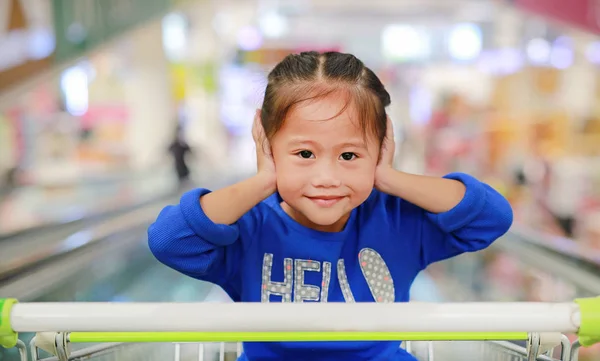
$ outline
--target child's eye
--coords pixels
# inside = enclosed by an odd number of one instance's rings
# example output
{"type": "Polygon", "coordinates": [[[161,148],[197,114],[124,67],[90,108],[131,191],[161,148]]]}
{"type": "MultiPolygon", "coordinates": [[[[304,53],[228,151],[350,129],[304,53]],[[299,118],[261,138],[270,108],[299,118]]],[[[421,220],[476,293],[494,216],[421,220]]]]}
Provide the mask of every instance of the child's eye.
{"type": "Polygon", "coordinates": [[[313,153],[311,151],[305,150],[303,150],[297,153],[300,157],[301,157],[305,159],[309,159],[314,157],[313,153]]]}
{"type": "Polygon", "coordinates": [[[346,153],[342,153],[340,157],[344,160],[349,161],[355,159],[357,157],[355,153],[349,152],[344,152],[346,153]]]}

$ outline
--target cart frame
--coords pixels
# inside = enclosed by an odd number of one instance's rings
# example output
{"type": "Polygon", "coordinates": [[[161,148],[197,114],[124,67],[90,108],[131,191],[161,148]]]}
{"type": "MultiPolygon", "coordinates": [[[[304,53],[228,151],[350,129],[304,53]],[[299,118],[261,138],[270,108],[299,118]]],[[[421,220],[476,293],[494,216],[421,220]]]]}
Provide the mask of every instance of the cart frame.
{"type": "Polygon", "coordinates": [[[36,336],[29,347],[36,360],[39,348],[49,351],[61,361],[70,360],[70,344],[95,342],[112,343],[101,349],[107,351],[124,343],[176,343],[302,341],[369,341],[400,340],[409,342],[422,341],[496,341],[488,344],[526,357],[522,360],[555,360],[542,355],[558,346],[562,346],[561,361],[576,361],[578,349],[600,342],[600,298],[583,298],[570,303],[535,303],[531,302],[495,303],[314,303],[305,304],[295,303],[268,304],[262,303],[20,303],[15,299],[0,299],[0,346],[7,348],[18,347],[23,361],[27,356],[26,348],[18,338],[18,332],[35,332],[36,336]],[[526,348],[506,342],[497,341],[519,340],[527,341],[526,348]],[[579,338],[572,346],[564,334],[577,334],[579,338]],[[368,315],[368,317],[348,317],[348,315],[368,315]],[[286,323],[279,322],[285,314],[286,323]]]}
{"type": "MultiPolygon", "coordinates": [[[[507,341],[494,340],[484,335],[456,337],[461,341],[484,341],[506,354],[516,356],[528,361],[577,361],[578,352],[580,345],[576,340],[572,345],[567,336],[560,334],[547,334],[532,333],[527,335],[527,347],[523,347],[507,341]],[[558,359],[552,358],[556,347],[560,347],[560,355],[558,359]]],[[[140,343],[116,342],[99,344],[75,351],[70,351],[71,337],[69,333],[58,332],[54,333],[39,333],[30,341],[30,350],[33,361],[59,361],[88,360],[96,356],[101,356],[115,352],[119,348],[134,345],[140,343]],[[42,348],[55,356],[45,358],[40,358],[38,350],[42,348]]],[[[196,339],[194,332],[187,335],[180,333],[175,333],[171,335],[163,335],[165,340],[175,340],[182,339],[187,340],[196,339]]],[[[406,338],[414,340],[403,342],[405,349],[410,353],[414,342],[423,341],[421,335],[406,334],[406,338]]],[[[434,349],[432,340],[427,340],[426,360],[434,361],[434,349]]],[[[184,341],[175,342],[173,361],[181,361],[181,345],[184,341]]],[[[438,341],[456,341],[455,337],[439,335],[435,335],[434,339],[438,341]]],[[[204,361],[203,355],[205,343],[198,343],[198,361],[204,361]]],[[[226,342],[220,342],[219,347],[219,359],[224,360],[226,342]]],[[[242,344],[237,342],[237,356],[242,354],[242,344]]],[[[516,335],[507,335],[515,340],[522,340],[516,335]]],[[[156,334],[148,338],[160,339],[160,335],[156,334]]],[[[496,337],[500,337],[503,335],[497,332],[496,337]]]]}

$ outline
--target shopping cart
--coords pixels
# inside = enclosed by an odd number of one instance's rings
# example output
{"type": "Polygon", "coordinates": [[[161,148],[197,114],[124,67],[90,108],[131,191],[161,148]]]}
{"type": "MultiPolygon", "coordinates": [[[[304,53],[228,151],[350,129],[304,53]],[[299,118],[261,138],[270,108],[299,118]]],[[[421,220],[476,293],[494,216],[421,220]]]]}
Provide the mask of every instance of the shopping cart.
{"type": "Polygon", "coordinates": [[[27,360],[27,348],[18,339],[18,332],[33,332],[37,334],[30,344],[32,360],[40,360],[39,351],[44,350],[54,356],[43,360],[208,360],[215,356],[222,361],[234,360],[242,351],[240,342],[319,341],[370,341],[403,340],[407,350],[423,360],[515,360],[576,361],[580,346],[590,346],[600,341],[600,298],[577,299],[572,303],[331,303],[84,303],[19,303],[13,299],[0,299],[0,345],[7,348],[18,347],[23,361],[27,360]],[[580,338],[571,344],[566,334],[575,334],[580,338]],[[75,344],[93,344],[82,349],[72,350],[75,344]]]}

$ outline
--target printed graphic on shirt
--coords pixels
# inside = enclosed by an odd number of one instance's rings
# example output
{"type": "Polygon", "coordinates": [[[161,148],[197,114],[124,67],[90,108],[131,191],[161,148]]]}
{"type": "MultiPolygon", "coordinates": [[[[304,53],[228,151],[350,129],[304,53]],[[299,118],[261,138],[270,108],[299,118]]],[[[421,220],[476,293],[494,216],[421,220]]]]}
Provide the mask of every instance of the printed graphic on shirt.
{"type": "Polygon", "coordinates": [[[375,300],[379,303],[391,303],[395,301],[395,295],[394,284],[388,268],[381,255],[372,249],[368,248],[360,250],[359,257],[360,267],[375,300]]]}
{"type": "Polygon", "coordinates": [[[339,259],[337,264],[338,278],[344,298],[347,303],[354,303],[355,301],[354,297],[351,291],[346,272],[345,264],[343,259],[339,259]]]}
{"type": "MultiPolygon", "coordinates": [[[[312,301],[327,302],[331,277],[331,263],[311,260],[284,258],[283,262],[284,267],[283,282],[272,281],[273,254],[266,253],[263,258],[261,293],[261,302],[269,302],[271,295],[282,296],[282,302],[299,302],[312,301]],[[305,272],[320,272],[322,281],[320,285],[305,284],[305,272]]],[[[395,302],[395,287],[389,269],[380,254],[371,248],[365,248],[360,251],[358,257],[361,270],[375,302],[382,303],[395,302]]],[[[345,302],[354,304],[355,300],[348,280],[344,259],[339,259],[337,263],[337,276],[345,302]]]]}
{"type": "Polygon", "coordinates": [[[294,302],[299,303],[306,301],[319,301],[320,287],[312,285],[305,284],[305,271],[320,271],[320,262],[316,261],[295,259],[295,272],[296,274],[294,288],[294,302]]]}
{"type": "Polygon", "coordinates": [[[293,260],[290,258],[284,258],[284,282],[275,282],[271,281],[271,277],[273,260],[273,254],[265,254],[263,258],[261,301],[264,302],[268,302],[270,295],[275,295],[282,296],[283,302],[291,302],[292,298],[292,289],[293,281],[292,276],[293,272],[292,268],[293,260]]]}

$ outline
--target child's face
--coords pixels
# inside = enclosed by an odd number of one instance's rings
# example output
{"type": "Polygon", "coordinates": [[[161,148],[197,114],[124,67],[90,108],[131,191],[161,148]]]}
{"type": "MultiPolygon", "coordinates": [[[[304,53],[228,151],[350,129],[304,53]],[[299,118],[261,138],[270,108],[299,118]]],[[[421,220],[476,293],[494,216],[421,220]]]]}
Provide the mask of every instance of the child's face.
{"type": "Polygon", "coordinates": [[[278,191],[285,202],[281,206],[295,220],[308,227],[322,231],[337,232],[343,228],[351,211],[365,201],[373,190],[374,176],[380,148],[379,143],[375,136],[369,133],[365,139],[364,132],[359,128],[355,110],[350,105],[343,113],[338,114],[345,104],[345,99],[332,95],[316,102],[309,102],[296,107],[289,113],[284,124],[271,141],[277,176],[278,191]]]}

